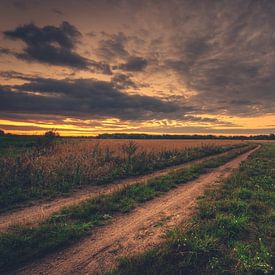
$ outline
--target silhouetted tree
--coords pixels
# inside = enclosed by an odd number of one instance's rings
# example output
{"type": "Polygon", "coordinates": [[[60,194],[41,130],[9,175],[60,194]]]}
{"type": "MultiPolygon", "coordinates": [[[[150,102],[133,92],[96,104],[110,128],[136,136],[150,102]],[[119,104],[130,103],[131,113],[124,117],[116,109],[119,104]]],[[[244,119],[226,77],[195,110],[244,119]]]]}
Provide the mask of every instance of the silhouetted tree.
{"type": "Polygon", "coordinates": [[[275,134],[273,133],[266,135],[244,136],[240,136],[236,135],[232,136],[226,136],[206,135],[196,135],[198,134],[190,135],[180,135],[182,134],[176,135],[161,134],[159,135],[145,134],[141,134],[119,133],[115,133],[111,134],[103,133],[105,134],[101,134],[96,137],[98,139],[210,139],[231,140],[275,140],[275,134]]]}
{"type": "Polygon", "coordinates": [[[44,136],[48,138],[56,138],[60,136],[58,132],[57,131],[53,129],[54,130],[52,130],[45,132],[44,136]]]}
{"type": "Polygon", "coordinates": [[[54,130],[47,131],[42,137],[38,137],[37,142],[37,147],[41,149],[41,148],[46,149],[52,149],[55,140],[60,137],[59,133],[56,130],[52,129],[54,130]]]}

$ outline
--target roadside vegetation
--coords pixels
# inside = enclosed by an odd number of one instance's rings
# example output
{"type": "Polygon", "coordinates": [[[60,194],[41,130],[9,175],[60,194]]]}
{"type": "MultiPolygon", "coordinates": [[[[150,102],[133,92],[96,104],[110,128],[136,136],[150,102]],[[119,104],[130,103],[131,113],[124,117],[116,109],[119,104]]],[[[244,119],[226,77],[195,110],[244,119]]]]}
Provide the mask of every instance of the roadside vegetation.
{"type": "MultiPolygon", "coordinates": [[[[156,170],[183,163],[200,158],[217,154],[235,148],[241,147],[245,145],[244,143],[231,145],[219,146],[207,145],[191,148],[182,148],[172,149],[162,148],[154,151],[144,148],[140,148],[137,143],[131,140],[119,146],[103,146],[99,143],[80,142],[60,140],[55,132],[50,131],[36,141],[35,145],[28,150],[24,150],[20,154],[10,155],[0,158],[0,212],[3,212],[16,206],[22,203],[43,198],[47,199],[66,194],[77,188],[87,185],[94,185],[107,184],[119,179],[147,174],[156,170]]],[[[18,147],[21,144],[30,144],[26,141],[18,142],[18,147]]]]}
{"type": "Polygon", "coordinates": [[[92,233],[92,228],[111,222],[113,216],[130,211],[139,205],[176,187],[176,186],[197,178],[202,174],[206,173],[211,169],[215,168],[227,162],[240,154],[252,149],[254,145],[251,145],[231,151],[221,156],[214,157],[199,164],[195,164],[188,168],[183,169],[152,179],[147,182],[129,186],[112,194],[101,196],[86,201],[78,205],[66,208],[55,214],[35,228],[31,228],[19,226],[12,227],[6,232],[0,234],[0,270],[6,270],[13,269],[22,264],[76,241],[81,237],[92,233]]]}
{"type": "Polygon", "coordinates": [[[31,136],[32,137],[26,136],[10,136],[0,135],[0,158],[5,157],[12,157],[17,156],[24,152],[28,150],[35,145],[36,141],[36,138],[31,136]]]}
{"type": "Polygon", "coordinates": [[[118,269],[109,274],[140,274],[141,270],[143,274],[274,274],[274,257],[274,235],[275,229],[274,225],[275,191],[274,187],[275,179],[275,144],[265,144],[259,151],[250,156],[249,160],[243,163],[238,172],[231,176],[220,189],[209,190],[199,201],[198,212],[186,231],[186,224],[182,225],[167,233],[167,240],[165,244],[155,249],[150,250],[141,255],[130,258],[122,259],[118,269]]]}
{"type": "Polygon", "coordinates": [[[0,130],[0,159],[3,158],[17,157],[21,155],[23,153],[30,151],[35,148],[37,149],[38,148],[42,149],[43,148],[50,147],[56,143],[59,136],[58,132],[54,130],[47,131],[44,135],[40,136],[21,136],[5,135],[3,131],[0,130]]]}

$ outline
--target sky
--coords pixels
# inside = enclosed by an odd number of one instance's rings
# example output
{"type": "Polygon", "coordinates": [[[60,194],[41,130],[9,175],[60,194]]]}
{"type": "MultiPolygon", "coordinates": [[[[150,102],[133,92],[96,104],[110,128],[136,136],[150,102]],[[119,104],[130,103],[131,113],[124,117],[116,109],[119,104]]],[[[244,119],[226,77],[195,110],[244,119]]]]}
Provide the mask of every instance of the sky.
{"type": "Polygon", "coordinates": [[[0,128],[7,132],[21,134],[39,134],[55,128],[61,135],[83,136],[105,133],[201,134],[242,135],[267,134],[275,132],[275,1],[271,0],[168,0],[32,0],[0,0],[0,128]]]}

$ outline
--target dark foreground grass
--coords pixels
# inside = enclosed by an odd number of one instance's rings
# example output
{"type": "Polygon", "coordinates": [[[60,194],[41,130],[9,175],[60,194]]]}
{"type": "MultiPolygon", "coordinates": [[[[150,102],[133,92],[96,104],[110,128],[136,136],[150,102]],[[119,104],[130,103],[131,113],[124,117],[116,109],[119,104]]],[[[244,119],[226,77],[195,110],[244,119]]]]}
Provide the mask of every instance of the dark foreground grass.
{"type": "Polygon", "coordinates": [[[236,150],[192,166],[151,180],[146,183],[129,186],[110,195],[105,195],[92,199],[73,207],[66,208],[55,214],[49,219],[35,228],[17,227],[11,228],[8,232],[0,234],[0,270],[7,270],[15,268],[19,265],[55,250],[60,247],[75,241],[86,234],[90,234],[93,227],[104,224],[110,221],[113,215],[130,211],[138,205],[170,190],[178,185],[197,178],[202,174],[207,172],[211,169],[219,166],[227,162],[240,154],[252,149],[253,145],[243,148],[236,150]]]}
{"type": "Polygon", "coordinates": [[[168,239],[165,244],[142,255],[123,259],[118,269],[110,274],[239,274],[271,274],[274,270],[274,262],[272,262],[272,251],[274,254],[274,220],[275,194],[274,190],[275,176],[275,144],[265,145],[247,161],[242,164],[240,168],[224,185],[220,190],[209,190],[199,202],[198,214],[191,222],[188,230],[184,232],[182,225],[168,233],[168,239]]]}

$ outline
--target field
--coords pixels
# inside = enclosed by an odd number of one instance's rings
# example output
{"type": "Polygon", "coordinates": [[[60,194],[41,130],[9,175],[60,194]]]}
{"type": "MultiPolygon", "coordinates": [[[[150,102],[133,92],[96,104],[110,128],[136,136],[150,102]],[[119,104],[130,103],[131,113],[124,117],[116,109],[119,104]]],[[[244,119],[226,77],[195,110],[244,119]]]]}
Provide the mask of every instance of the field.
{"type": "MultiPolygon", "coordinates": [[[[218,145],[237,144],[241,142],[237,140],[134,140],[138,145],[140,149],[144,150],[155,151],[159,151],[165,148],[170,150],[197,147],[204,145],[218,145]]],[[[34,146],[37,142],[38,138],[31,136],[0,136],[0,157],[7,156],[13,156],[34,146]]],[[[107,139],[107,140],[72,138],[69,139],[61,138],[61,141],[72,144],[77,147],[86,148],[86,149],[94,147],[98,143],[104,147],[108,147],[114,150],[119,151],[122,144],[126,143],[130,140],[122,139],[107,139]]]]}
{"type": "Polygon", "coordinates": [[[8,272],[15,271],[22,274],[110,273],[115,274],[221,274],[247,273],[251,274],[272,273],[272,238],[274,214],[275,143],[233,141],[225,140],[102,140],[68,139],[41,140],[29,139],[14,140],[7,138],[0,148],[2,155],[0,159],[0,272],[8,272]]]}
{"type": "Polygon", "coordinates": [[[167,140],[163,141],[141,140],[134,141],[120,140],[90,140],[92,141],[58,139],[52,143],[42,143],[42,145],[35,146],[35,140],[28,138],[22,138],[18,140],[15,138],[11,138],[4,141],[2,146],[4,153],[0,160],[0,171],[1,175],[0,182],[0,212],[13,207],[14,205],[36,199],[56,197],[71,192],[73,189],[88,185],[99,185],[106,184],[118,179],[146,174],[156,170],[186,162],[191,160],[225,151],[235,146],[239,146],[241,142],[221,141],[217,142],[211,141],[171,141],[167,140]]]}

